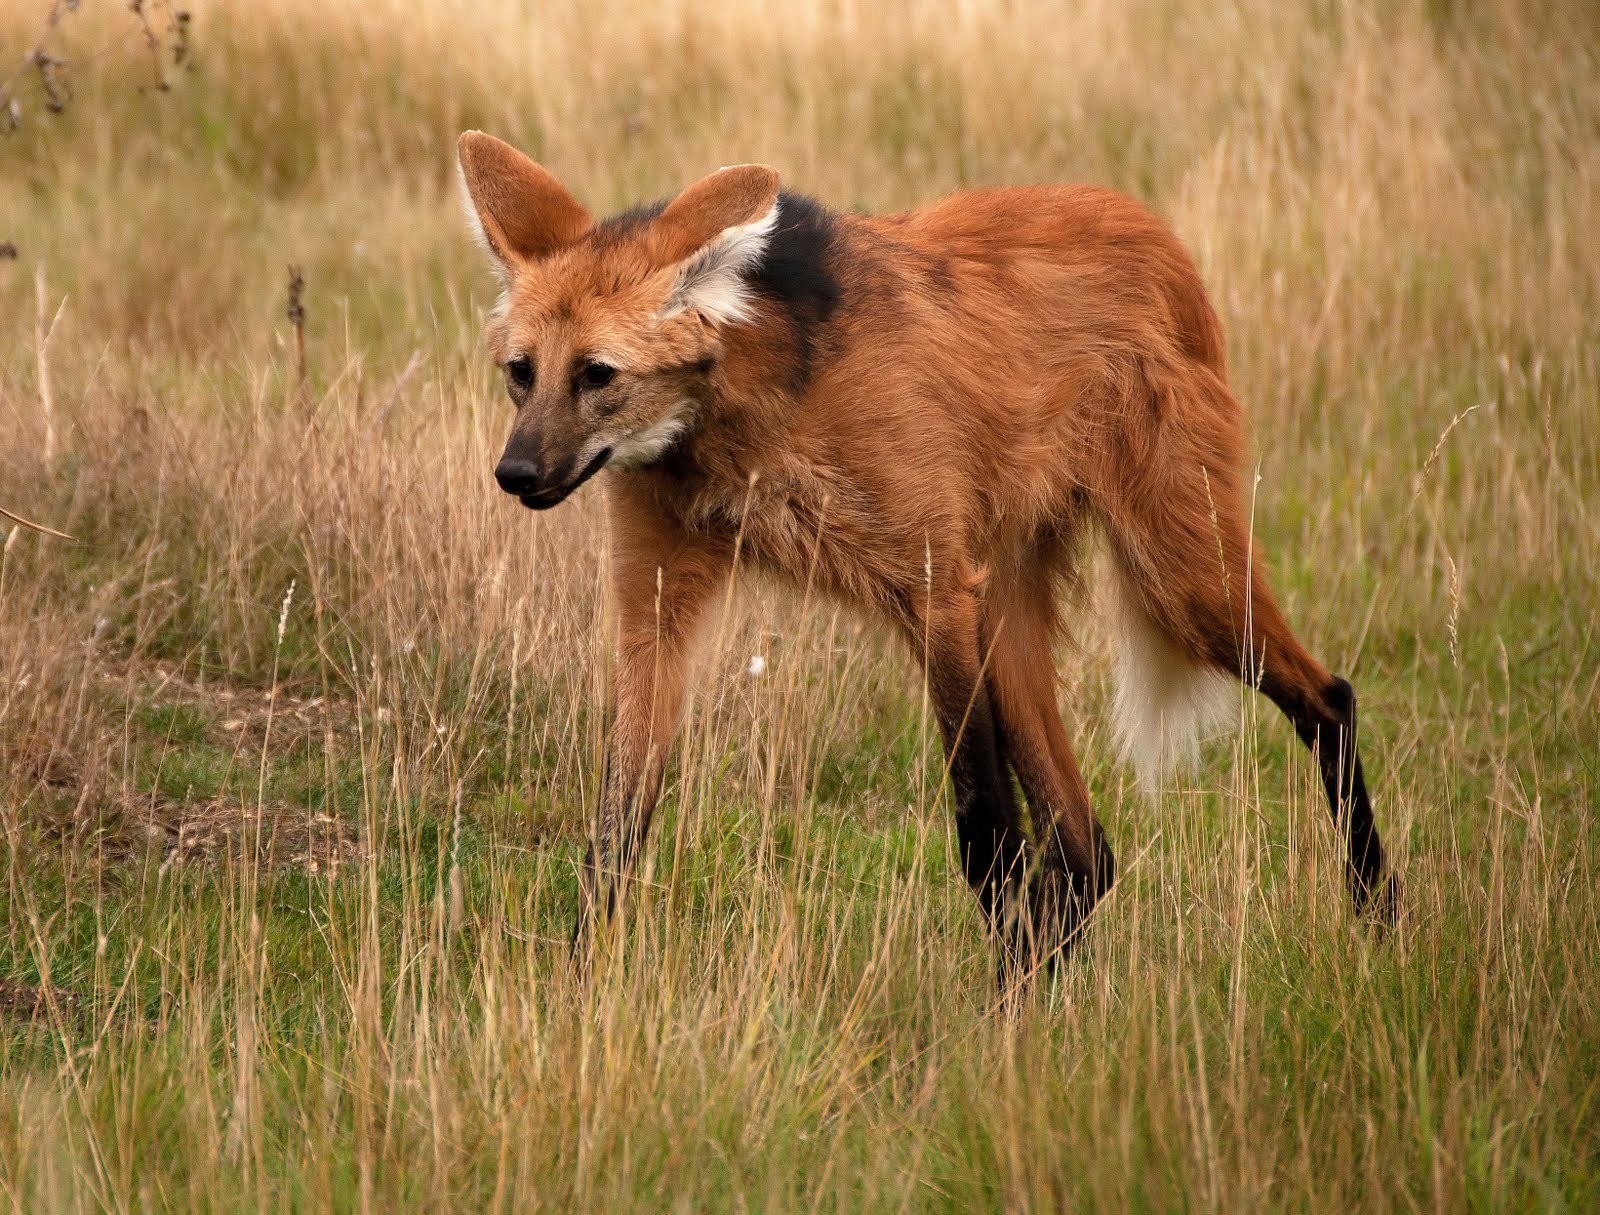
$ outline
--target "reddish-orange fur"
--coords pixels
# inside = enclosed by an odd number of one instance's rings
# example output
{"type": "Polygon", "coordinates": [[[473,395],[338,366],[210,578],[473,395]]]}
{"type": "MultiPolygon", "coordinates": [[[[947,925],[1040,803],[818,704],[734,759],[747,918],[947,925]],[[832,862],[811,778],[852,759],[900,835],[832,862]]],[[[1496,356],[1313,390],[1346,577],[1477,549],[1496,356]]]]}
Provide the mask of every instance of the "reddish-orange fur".
{"type": "Polygon", "coordinates": [[[1251,554],[1240,469],[1244,452],[1241,412],[1227,386],[1222,330],[1191,260],[1171,232],[1135,201],[1105,189],[1067,185],[968,190],[908,214],[828,216],[825,270],[835,296],[810,312],[790,298],[753,289],[742,323],[672,307],[694,250],[770,211],[777,182],[769,169],[728,170],[690,188],[660,217],[570,234],[571,200],[543,199],[544,177],[506,219],[505,145],[473,133],[463,138],[462,174],[508,279],[508,295],[487,329],[496,360],[532,359],[535,384],[523,396],[511,443],[532,506],[558,501],[590,450],[621,450],[663,419],[688,418],[670,447],[607,480],[619,629],[617,704],[599,841],[624,868],[647,828],[706,605],[726,586],[735,558],[819,587],[892,621],[923,656],[949,750],[967,872],[992,918],[1065,941],[1112,878],[1113,862],[1058,712],[1052,654],[1061,588],[1078,577],[1087,528],[1103,533],[1132,611],[1186,664],[1256,680],[1319,751],[1335,812],[1351,834],[1351,889],[1362,906],[1378,891],[1383,863],[1353,748],[1354,698],[1290,633],[1251,554]],[[610,385],[592,391],[579,383],[596,350],[618,368],[610,385]],[[518,227],[537,233],[523,256],[492,233],[518,227]],[[1013,770],[1033,812],[1031,841],[1010,788],[1013,770]],[[538,218],[542,206],[566,229],[553,252],[538,218]]]}

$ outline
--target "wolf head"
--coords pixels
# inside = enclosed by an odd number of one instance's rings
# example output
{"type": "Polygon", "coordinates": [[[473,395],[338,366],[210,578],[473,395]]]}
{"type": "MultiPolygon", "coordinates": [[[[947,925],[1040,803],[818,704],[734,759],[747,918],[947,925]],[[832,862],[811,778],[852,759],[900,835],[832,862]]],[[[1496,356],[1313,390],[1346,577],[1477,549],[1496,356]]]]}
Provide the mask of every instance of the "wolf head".
{"type": "Polygon", "coordinates": [[[685,434],[719,356],[723,328],[752,320],[754,304],[748,275],[761,261],[779,218],[778,173],[767,166],[745,165],[722,169],[686,188],[669,202],[599,222],[546,170],[503,141],[476,131],[461,135],[457,158],[470,222],[505,288],[486,326],[486,340],[518,412],[495,476],[502,488],[534,510],[555,506],[603,467],[638,467],[659,459],[685,434]]]}

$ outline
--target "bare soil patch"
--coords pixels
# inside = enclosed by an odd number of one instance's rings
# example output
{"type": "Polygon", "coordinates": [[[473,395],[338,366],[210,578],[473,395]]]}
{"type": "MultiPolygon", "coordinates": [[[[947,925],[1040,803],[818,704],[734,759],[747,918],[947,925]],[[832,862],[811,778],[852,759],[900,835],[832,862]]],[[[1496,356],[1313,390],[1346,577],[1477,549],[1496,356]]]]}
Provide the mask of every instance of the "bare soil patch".
{"type": "MultiPolygon", "coordinates": [[[[366,850],[355,832],[326,811],[269,798],[263,805],[237,796],[181,798],[137,790],[107,770],[106,758],[117,747],[96,740],[71,742],[34,732],[0,745],[0,774],[47,840],[69,840],[116,862],[159,851],[162,868],[250,858],[270,867],[331,875],[362,859],[366,850]]],[[[355,706],[337,700],[280,693],[275,701],[270,691],[194,681],[167,663],[105,668],[101,679],[125,684],[127,707],[197,706],[216,720],[205,742],[238,755],[299,745],[336,746],[354,732],[355,706]]]]}

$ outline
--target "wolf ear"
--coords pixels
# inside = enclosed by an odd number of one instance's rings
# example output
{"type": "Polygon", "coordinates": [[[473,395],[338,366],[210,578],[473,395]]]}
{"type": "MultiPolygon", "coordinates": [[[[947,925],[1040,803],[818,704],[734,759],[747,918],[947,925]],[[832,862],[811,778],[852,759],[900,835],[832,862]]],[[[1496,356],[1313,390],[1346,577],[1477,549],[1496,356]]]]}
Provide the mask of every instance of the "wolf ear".
{"type": "Polygon", "coordinates": [[[677,276],[662,315],[694,309],[719,323],[737,323],[751,319],[747,274],[760,262],[778,221],[778,171],[764,165],[742,165],[721,169],[684,190],[664,209],[654,224],[662,260],[677,276]]]}
{"type": "Polygon", "coordinates": [[[467,131],[458,140],[458,168],[466,198],[469,223],[504,275],[509,275],[521,265],[538,260],[576,241],[593,225],[591,216],[549,172],[509,144],[483,132],[467,131]]]}

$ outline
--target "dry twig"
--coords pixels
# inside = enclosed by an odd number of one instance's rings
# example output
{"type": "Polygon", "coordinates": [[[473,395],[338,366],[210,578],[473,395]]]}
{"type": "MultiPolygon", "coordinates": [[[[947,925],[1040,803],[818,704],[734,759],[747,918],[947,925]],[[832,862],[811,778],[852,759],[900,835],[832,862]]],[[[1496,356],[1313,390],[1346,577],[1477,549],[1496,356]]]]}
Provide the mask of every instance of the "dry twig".
{"type": "Polygon", "coordinates": [[[72,95],[60,71],[66,66],[64,61],[52,55],[47,48],[50,39],[64,15],[79,8],[77,0],[53,0],[46,15],[44,29],[35,46],[24,55],[18,68],[0,84],[0,110],[9,131],[14,131],[21,126],[23,112],[20,98],[15,94],[19,83],[31,70],[36,71],[44,94],[46,107],[52,112],[60,113],[72,95]]]}
{"type": "Polygon", "coordinates": [[[0,506],[0,516],[23,528],[76,543],[76,538],[68,534],[29,520],[18,515],[0,506]]]}
{"type": "Polygon", "coordinates": [[[303,398],[307,395],[307,371],[304,335],[305,313],[303,298],[305,280],[299,267],[290,264],[288,268],[289,278],[286,316],[293,329],[295,342],[296,372],[296,393],[303,398]]]}
{"type": "Polygon", "coordinates": [[[172,66],[180,69],[188,63],[190,55],[190,14],[185,10],[172,10],[166,0],[129,0],[128,7],[139,23],[143,39],[150,54],[154,79],[150,87],[158,91],[167,91],[172,87],[166,71],[163,53],[167,39],[171,38],[172,66]],[[163,10],[167,12],[167,29],[161,30],[152,19],[152,14],[163,10]]]}
{"type": "MultiPolygon", "coordinates": [[[[78,10],[80,0],[52,0],[44,18],[44,27],[35,45],[24,54],[18,67],[0,83],[0,128],[12,133],[21,127],[25,110],[17,90],[30,74],[36,74],[47,111],[61,113],[73,97],[65,75],[67,61],[51,52],[50,42],[65,15],[78,10]]],[[[127,7],[137,21],[152,60],[154,79],[150,88],[164,92],[171,88],[164,53],[170,48],[171,68],[182,69],[191,62],[191,15],[187,10],[173,8],[170,0],[130,0],[127,7]]]]}

